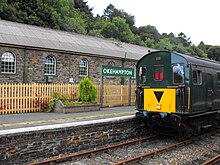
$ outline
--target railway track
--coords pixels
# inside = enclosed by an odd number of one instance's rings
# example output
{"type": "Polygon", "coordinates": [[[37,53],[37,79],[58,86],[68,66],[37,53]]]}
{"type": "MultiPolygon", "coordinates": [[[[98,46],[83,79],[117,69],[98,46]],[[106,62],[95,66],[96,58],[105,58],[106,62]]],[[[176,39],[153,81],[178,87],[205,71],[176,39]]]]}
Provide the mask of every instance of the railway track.
{"type": "Polygon", "coordinates": [[[148,140],[151,140],[157,137],[155,136],[148,136],[150,137],[142,138],[138,139],[125,142],[118,144],[117,144],[110,146],[105,147],[96,149],[83,152],[79,152],[79,153],[72,154],[65,156],[54,158],[50,159],[37,162],[34,162],[27,165],[38,165],[49,164],[53,162],[61,162],[69,160],[76,158],[90,155],[101,152],[109,151],[109,150],[122,147],[126,145],[129,145],[141,142],[148,140]]]}
{"type": "Polygon", "coordinates": [[[216,164],[217,165],[219,163],[220,165],[220,154],[210,159],[201,165],[212,165],[216,164]]]}
{"type": "MultiPolygon", "coordinates": [[[[150,158],[157,157],[156,155],[169,153],[173,151],[175,152],[177,149],[188,145],[192,143],[193,145],[199,141],[204,138],[208,139],[213,135],[213,131],[212,133],[208,133],[192,139],[179,142],[173,140],[161,139],[158,137],[153,136],[130,141],[118,144],[97,149],[79,153],[74,154],[58,158],[54,158],[49,160],[38,162],[31,163],[30,165],[45,164],[49,164],[52,162],[59,164],[63,164],[60,162],[74,162],[74,164],[112,164],[116,165],[129,164],[149,164],[149,159],[145,159],[146,157],[150,158]],[[162,140],[164,144],[159,144],[162,140]],[[137,144],[137,146],[134,145],[137,144]]],[[[201,162],[207,161],[207,164],[204,163],[204,165],[210,164],[209,161],[214,163],[219,162],[219,156],[215,156],[214,158],[207,158],[207,157],[199,162],[193,161],[192,165],[193,164],[201,164],[201,162]]],[[[219,141],[219,136],[218,139],[219,141]]]]}

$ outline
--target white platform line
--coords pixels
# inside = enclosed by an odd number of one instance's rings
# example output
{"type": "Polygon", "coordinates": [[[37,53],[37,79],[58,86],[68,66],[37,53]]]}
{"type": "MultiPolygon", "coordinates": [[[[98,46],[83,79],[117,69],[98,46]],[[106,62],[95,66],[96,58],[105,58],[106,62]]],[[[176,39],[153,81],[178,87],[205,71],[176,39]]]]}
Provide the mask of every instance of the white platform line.
{"type": "Polygon", "coordinates": [[[86,125],[94,124],[99,123],[104,123],[112,121],[118,121],[127,119],[131,119],[135,117],[135,115],[129,115],[131,116],[116,117],[104,119],[100,119],[87,121],[75,122],[60,124],[46,125],[42,126],[38,126],[22,128],[11,129],[5,130],[1,130],[0,132],[0,136],[19,133],[31,132],[44,130],[48,130],[64,128],[77,126],[86,125]]]}

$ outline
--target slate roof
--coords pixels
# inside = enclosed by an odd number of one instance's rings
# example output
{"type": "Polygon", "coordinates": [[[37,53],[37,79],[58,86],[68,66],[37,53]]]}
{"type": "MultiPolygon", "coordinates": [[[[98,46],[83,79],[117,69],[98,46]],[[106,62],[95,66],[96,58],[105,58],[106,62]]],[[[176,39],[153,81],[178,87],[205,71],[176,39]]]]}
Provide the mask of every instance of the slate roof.
{"type": "Polygon", "coordinates": [[[125,51],[126,53],[126,58],[138,60],[143,56],[148,53],[148,50],[153,51],[153,49],[136,45],[105,39],[103,39],[91,36],[78,34],[74,33],[45,28],[35,26],[2,20],[0,20],[0,44],[10,44],[22,46],[52,49],[67,51],[73,52],[86,53],[97,55],[108,56],[123,58],[125,57],[125,51]]]}

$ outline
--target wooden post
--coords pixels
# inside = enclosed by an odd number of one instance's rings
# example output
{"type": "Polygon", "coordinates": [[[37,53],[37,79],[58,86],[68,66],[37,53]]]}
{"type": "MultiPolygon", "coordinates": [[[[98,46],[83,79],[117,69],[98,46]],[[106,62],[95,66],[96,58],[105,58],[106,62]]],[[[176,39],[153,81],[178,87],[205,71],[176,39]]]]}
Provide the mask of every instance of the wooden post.
{"type": "Polygon", "coordinates": [[[102,108],[103,106],[103,98],[104,90],[103,85],[104,87],[103,83],[104,85],[103,80],[103,76],[99,76],[101,77],[100,84],[100,103],[102,108]]]}
{"type": "Polygon", "coordinates": [[[121,93],[121,105],[123,105],[123,86],[122,84],[120,89],[121,93]]]}
{"type": "Polygon", "coordinates": [[[131,103],[131,77],[129,77],[128,91],[128,104],[130,107],[131,103]]]}

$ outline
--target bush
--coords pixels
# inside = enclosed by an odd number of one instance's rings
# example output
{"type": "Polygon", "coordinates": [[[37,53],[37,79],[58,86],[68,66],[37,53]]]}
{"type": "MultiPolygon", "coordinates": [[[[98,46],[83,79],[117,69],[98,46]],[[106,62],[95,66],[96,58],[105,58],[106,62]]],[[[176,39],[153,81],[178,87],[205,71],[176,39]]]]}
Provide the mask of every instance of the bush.
{"type": "Polygon", "coordinates": [[[69,98],[69,96],[58,92],[54,92],[52,96],[53,99],[62,100],[64,100],[69,98]]]}
{"type": "Polygon", "coordinates": [[[66,95],[58,92],[54,92],[52,96],[52,100],[51,98],[49,105],[48,112],[52,112],[55,107],[55,104],[57,100],[61,100],[64,104],[70,104],[76,101],[77,100],[76,96],[77,98],[77,94],[74,92],[73,91],[70,95],[66,95]]]}
{"type": "Polygon", "coordinates": [[[85,102],[88,103],[88,102],[92,103],[96,102],[96,88],[92,82],[93,81],[89,80],[86,76],[84,79],[80,81],[79,92],[79,101],[81,101],[85,103],[85,102]]]}

